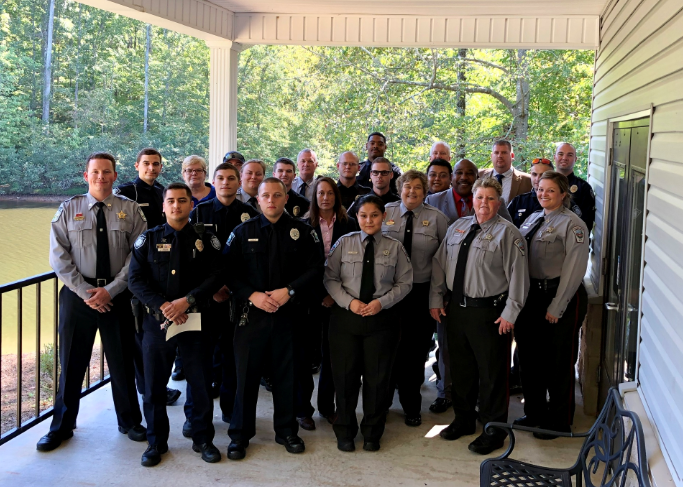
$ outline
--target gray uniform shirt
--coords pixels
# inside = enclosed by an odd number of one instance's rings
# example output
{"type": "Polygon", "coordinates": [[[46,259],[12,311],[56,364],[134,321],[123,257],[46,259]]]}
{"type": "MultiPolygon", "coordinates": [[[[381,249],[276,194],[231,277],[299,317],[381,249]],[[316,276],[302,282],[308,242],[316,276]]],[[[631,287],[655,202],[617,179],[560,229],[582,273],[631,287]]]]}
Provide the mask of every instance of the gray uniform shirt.
{"type": "MultiPolygon", "coordinates": [[[[444,213],[447,217],[449,221],[449,225],[460,218],[458,212],[452,187],[448,189],[438,193],[427,195],[424,203],[431,205],[444,213]]],[[[500,206],[498,212],[499,215],[509,221],[513,221],[504,200],[501,196],[500,201],[500,206]]],[[[473,208],[468,211],[468,216],[474,216],[474,210],[473,208]]]]}
{"type": "MultiPolygon", "coordinates": [[[[411,254],[411,261],[413,269],[413,282],[422,283],[430,281],[431,275],[432,258],[446,234],[448,227],[448,218],[441,211],[430,205],[422,204],[413,210],[413,232],[411,254]]],[[[408,210],[402,202],[393,202],[386,205],[386,217],[382,225],[382,233],[403,243],[407,219],[405,215],[408,210]]]]}
{"type": "MultiPolygon", "coordinates": [[[[495,296],[508,291],[507,302],[501,315],[505,320],[514,323],[525,302],[529,287],[529,279],[526,255],[526,242],[515,225],[497,215],[483,223],[471,245],[465,270],[464,291],[465,297],[480,298],[495,296]]],[[[447,290],[451,290],[461,243],[469,232],[470,227],[477,222],[474,216],[459,218],[449,229],[433,259],[430,292],[430,308],[443,308],[447,290]]]]}
{"type": "Polygon", "coordinates": [[[559,277],[560,281],[555,297],[548,308],[547,312],[556,317],[561,317],[582,281],[587,268],[589,251],[588,238],[588,229],[582,219],[570,210],[563,206],[547,215],[542,211],[536,212],[529,216],[520,229],[523,236],[527,235],[540,219],[545,218],[545,222],[540,227],[531,241],[528,255],[529,263],[529,276],[534,279],[553,279],[559,277]]]}
{"type": "MultiPolygon", "coordinates": [[[[85,291],[94,286],[84,281],[83,277],[96,278],[97,244],[96,225],[98,208],[94,205],[99,201],[87,192],[87,194],[75,196],[63,202],[60,206],[52,221],[50,237],[50,250],[49,261],[58,278],[71,290],[84,300],[92,296],[85,291]]],[[[147,229],[147,222],[141,209],[137,203],[123,196],[111,194],[103,201],[106,205],[100,210],[105,212],[108,235],[111,274],[113,281],[104,287],[113,298],[127,287],[128,269],[130,260],[131,248],[137,237],[147,229]]]]}
{"type": "MultiPolygon", "coordinates": [[[[316,178],[315,177],[306,182],[307,185],[304,196],[310,201],[312,201],[314,197],[314,186],[316,178]]],[[[296,176],[292,183],[292,190],[298,194],[301,186],[304,182],[300,176],[296,176]]]]}
{"type": "Polygon", "coordinates": [[[324,285],[330,295],[340,307],[348,309],[353,299],[359,299],[363,266],[363,258],[367,243],[366,238],[374,238],[375,243],[374,250],[375,261],[374,272],[374,279],[375,291],[373,298],[378,299],[384,309],[390,308],[406,296],[412,288],[413,276],[413,269],[404,247],[398,240],[385,236],[379,233],[369,237],[364,231],[358,231],[342,236],[331,249],[326,264],[324,279],[324,285]]]}
{"type": "MultiPolygon", "coordinates": [[[[242,188],[241,187],[237,189],[236,198],[237,199],[243,202],[243,203],[251,205],[249,201],[251,198],[248,193],[244,192],[242,188]]],[[[260,214],[262,214],[262,211],[257,201],[254,207],[254,209],[260,214]]]]}

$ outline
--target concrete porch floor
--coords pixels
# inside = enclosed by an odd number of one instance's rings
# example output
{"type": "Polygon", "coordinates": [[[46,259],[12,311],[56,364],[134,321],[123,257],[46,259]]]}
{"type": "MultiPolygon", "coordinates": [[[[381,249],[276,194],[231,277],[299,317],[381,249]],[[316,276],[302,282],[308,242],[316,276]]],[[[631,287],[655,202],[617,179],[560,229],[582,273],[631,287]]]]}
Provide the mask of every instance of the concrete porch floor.
{"type": "MultiPolygon", "coordinates": [[[[299,430],[306,444],[306,452],[298,455],[288,454],[283,447],[275,443],[272,422],[273,403],[271,394],[261,387],[257,415],[257,436],[251,441],[245,461],[230,461],[225,456],[229,440],[226,424],[222,422],[218,401],[214,403],[215,444],[224,456],[218,464],[206,464],[191,448],[191,440],[182,437],[184,393],[176,405],[168,407],[171,429],[168,453],[162,456],[161,464],[153,468],[140,467],[140,458],[147,444],[133,442],[117,431],[110,386],[104,387],[83,399],[74,436],[53,452],[40,453],[35,450],[37,440],[48,431],[49,419],[0,447],[0,485],[16,487],[28,485],[57,486],[139,485],[172,487],[212,485],[241,486],[473,486],[479,484],[479,467],[484,458],[468,451],[467,446],[476,436],[470,436],[451,442],[441,439],[437,433],[453,420],[452,409],[440,415],[429,412],[428,407],[437,394],[430,367],[426,367],[426,383],[422,386],[423,404],[423,424],[415,429],[405,426],[401,407],[396,396],[390,412],[380,452],[362,451],[362,436],[356,439],[357,452],[345,453],[338,451],[331,425],[315,414],[317,429],[311,432],[299,430]]],[[[574,463],[583,439],[537,440],[527,433],[519,433],[512,457],[545,466],[568,467],[574,463]]],[[[577,409],[574,431],[586,431],[594,420],[583,414],[582,399],[577,385],[577,409]]],[[[510,420],[522,415],[521,395],[510,399],[510,420]]],[[[185,381],[169,384],[184,391],[185,381]]]]}

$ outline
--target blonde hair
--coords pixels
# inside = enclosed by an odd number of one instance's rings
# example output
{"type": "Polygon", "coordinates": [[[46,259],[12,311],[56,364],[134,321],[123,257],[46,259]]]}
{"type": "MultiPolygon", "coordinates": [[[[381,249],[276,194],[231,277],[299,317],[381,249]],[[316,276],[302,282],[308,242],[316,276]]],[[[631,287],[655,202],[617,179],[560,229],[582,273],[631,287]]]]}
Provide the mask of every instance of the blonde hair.
{"type": "Polygon", "coordinates": [[[256,159],[252,159],[247,161],[242,165],[240,169],[240,173],[242,173],[245,167],[251,163],[255,163],[260,165],[263,171],[264,175],[266,174],[266,164],[261,160],[256,159]]]}
{"type": "Polygon", "coordinates": [[[206,174],[208,166],[204,158],[200,156],[196,155],[190,155],[184,159],[182,163],[181,170],[184,171],[188,167],[193,164],[199,163],[206,174]]]}
{"type": "Polygon", "coordinates": [[[496,192],[499,198],[502,197],[502,187],[500,183],[496,179],[491,177],[485,178],[476,180],[472,188],[472,192],[474,195],[479,188],[493,188],[496,192]]]}

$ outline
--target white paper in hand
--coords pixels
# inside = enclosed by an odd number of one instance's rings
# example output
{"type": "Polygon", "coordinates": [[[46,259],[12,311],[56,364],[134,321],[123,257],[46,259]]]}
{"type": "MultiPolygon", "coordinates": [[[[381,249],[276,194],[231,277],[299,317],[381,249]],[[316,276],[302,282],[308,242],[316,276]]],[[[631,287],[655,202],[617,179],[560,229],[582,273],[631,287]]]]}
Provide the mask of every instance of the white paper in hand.
{"type": "Polygon", "coordinates": [[[166,339],[167,341],[174,336],[180,333],[188,331],[201,331],[201,313],[188,313],[188,320],[184,323],[179,325],[174,322],[168,327],[166,335],[166,339]]]}

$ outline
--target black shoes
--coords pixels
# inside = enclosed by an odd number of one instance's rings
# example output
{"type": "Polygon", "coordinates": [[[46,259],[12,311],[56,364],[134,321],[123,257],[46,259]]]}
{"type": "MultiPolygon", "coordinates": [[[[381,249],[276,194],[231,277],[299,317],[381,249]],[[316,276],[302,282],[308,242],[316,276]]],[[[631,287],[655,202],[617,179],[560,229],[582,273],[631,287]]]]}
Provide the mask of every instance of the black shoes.
{"type": "Polygon", "coordinates": [[[156,465],[160,463],[161,459],[161,454],[168,452],[168,446],[166,442],[162,444],[154,445],[149,445],[143,454],[141,458],[141,465],[147,467],[151,467],[156,465]]]}
{"type": "Polygon", "coordinates": [[[434,413],[442,413],[449,409],[452,405],[452,401],[444,398],[438,398],[430,405],[429,410],[434,413]]]}
{"type": "Polygon", "coordinates": [[[337,418],[337,413],[335,412],[328,414],[319,411],[319,415],[327,420],[329,424],[334,424],[337,418]]]}
{"type": "Polygon", "coordinates": [[[469,444],[468,449],[475,453],[486,455],[494,451],[503,447],[506,434],[496,434],[490,435],[483,431],[482,434],[469,444]]]}
{"type": "Polygon", "coordinates": [[[181,391],[167,387],[166,390],[166,399],[167,397],[166,404],[168,406],[174,404],[179,398],[181,395],[181,391]]]}
{"type": "Polygon", "coordinates": [[[192,450],[196,452],[201,452],[201,457],[205,462],[210,463],[216,463],[220,461],[221,457],[219,450],[210,442],[199,444],[193,442],[192,446],[192,450]]]}
{"type": "Polygon", "coordinates": [[[236,440],[232,440],[228,447],[227,454],[228,459],[233,460],[240,460],[246,457],[246,449],[249,445],[249,441],[236,440]]]}
{"type": "Polygon", "coordinates": [[[369,440],[365,439],[364,441],[363,450],[372,452],[377,451],[380,449],[380,444],[378,439],[377,441],[369,440]]]}
{"type": "Polygon", "coordinates": [[[284,438],[277,436],[275,438],[276,443],[280,444],[285,446],[287,452],[295,454],[305,452],[305,445],[303,440],[299,436],[295,435],[291,435],[284,438]]]}
{"type": "Polygon", "coordinates": [[[265,387],[265,388],[268,392],[272,392],[273,386],[272,381],[270,378],[262,377],[260,383],[260,385],[265,387]]]}
{"type": "Polygon", "coordinates": [[[183,425],[182,430],[182,435],[187,438],[191,438],[192,436],[192,428],[190,420],[186,419],[186,420],[183,425]]]}
{"type": "Polygon", "coordinates": [[[65,433],[53,432],[49,432],[38,441],[36,448],[39,451],[46,452],[51,451],[57,448],[63,441],[73,437],[73,431],[69,431],[65,433]]]}
{"type": "Polygon", "coordinates": [[[444,439],[450,441],[456,440],[462,436],[471,435],[475,433],[476,429],[476,424],[473,422],[469,425],[462,422],[453,421],[449,426],[440,432],[440,436],[444,439]]]}
{"type": "Polygon", "coordinates": [[[514,420],[513,423],[515,425],[527,427],[539,427],[540,425],[540,421],[534,418],[527,415],[521,417],[514,420]]]}
{"type": "Polygon", "coordinates": [[[337,442],[337,448],[341,451],[347,452],[351,452],[355,451],[355,443],[353,439],[349,440],[344,440],[338,439],[337,442]]]}
{"type": "Polygon", "coordinates": [[[411,416],[406,414],[405,419],[405,423],[407,426],[416,427],[421,425],[422,424],[421,415],[419,414],[415,416],[411,416]]]}
{"type": "Polygon", "coordinates": [[[124,428],[119,425],[118,430],[123,434],[127,434],[128,438],[134,441],[140,442],[146,440],[146,428],[141,425],[137,425],[129,429],[124,428]]]}
{"type": "Polygon", "coordinates": [[[172,380],[176,381],[180,381],[185,380],[185,376],[184,372],[182,368],[178,368],[176,367],[171,376],[172,380]]]}
{"type": "Polygon", "coordinates": [[[311,416],[306,416],[308,417],[297,418],[297,421],[301,427],[305,430],[310,431],[316,430],[316,426],[314,421],[311,416]]]}

